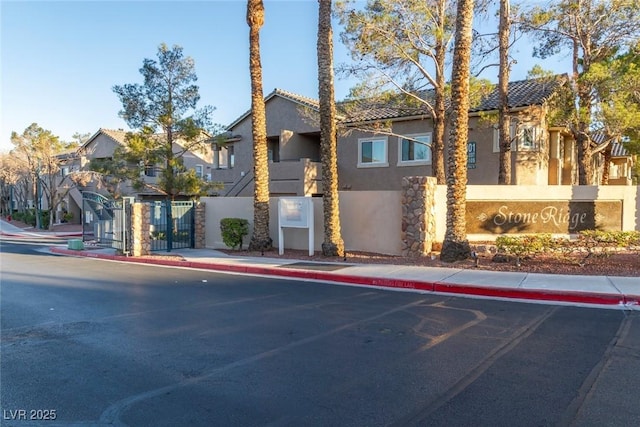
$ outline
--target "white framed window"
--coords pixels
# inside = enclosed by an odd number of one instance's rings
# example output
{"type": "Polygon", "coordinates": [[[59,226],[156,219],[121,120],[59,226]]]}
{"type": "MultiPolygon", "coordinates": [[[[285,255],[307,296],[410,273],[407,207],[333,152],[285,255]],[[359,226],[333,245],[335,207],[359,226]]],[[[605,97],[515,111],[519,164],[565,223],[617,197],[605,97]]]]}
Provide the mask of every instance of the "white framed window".
{"type": "Polygon", "coordinates": [[[388,142],[386,137],[380,138],[362,138],[358,140],[358,162],[357,167],[361,168],[372,167],[388,167],[388,142]]]}
{"type": "Polygon", "coordinates": [[[431,132],[424,134],[408,135],[404,138],[399,138],[398,151],[398,166],[426,165],[432,163],[432,154],[431,150],[432,136],[431,132]]]}
{"type": "Polygon", "coordinates": [[[198,164],[196,165],[195,166],[195,172],[197,177],[201,179],[203,178],[204,174],[204,167],[202,164],[198,164]]]}
{"type": "MultiPolygon", "coordinates": [[[[493,153],[500,153],[500,134],[498,124],[493,127],[493,153]]],[[[511,144],[511,150],[514,150],[515,148],[514,138],[516,130],[516,123],[511,123],[509,127],[510,131],[510,135],[509,136],[512,141],[511,144]]]]}
{"type": "Polygon", "coordinates": [[[67,176],[70,172],[70,170],[69,166],[64,166],[60,168],[60,173],[61,177],[63,177],[67,176]]]}
{"type": "Polygon", "coordinates": [[[539,139],[540,135],[538,127],[533,125],[527,124],[520,124],[517,128],[516,140],[517,146],[518,151],[536,151],[540,149],[539,139]]]}

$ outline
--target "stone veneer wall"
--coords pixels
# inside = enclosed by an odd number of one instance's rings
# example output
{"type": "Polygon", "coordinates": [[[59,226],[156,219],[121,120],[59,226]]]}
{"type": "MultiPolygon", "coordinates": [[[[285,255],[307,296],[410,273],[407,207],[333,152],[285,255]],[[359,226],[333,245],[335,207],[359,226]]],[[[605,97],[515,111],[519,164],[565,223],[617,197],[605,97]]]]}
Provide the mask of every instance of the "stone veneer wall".
{"type": "Polygon", "coordinates": [[[435,194],[437,186],[437,180],[433,177],[412,176],[414,177],[402,177],[402,193],[401,202],[402,206],[401,235],[401,247],[403,256],[418,257],[427,255],[431,252],[436,230],[435,213],[435,194]]]}
{"type": "Polygon", "coordinates": [[[131,233],[132,237],[132,256],[138,256],[149,255],[151,251],[150,220],[150,206],[146,203],[134,203],[132,206],[132,217],[131,219],[132,229],[131,233]]]}
{"type": "Polygon", "coordinates": [[[194,249],[204,249],[206,246],[206,234],[205,211],[205,203],[201,202],[197,202],[194,207],[195,208],[194,227],[194,249]]]}

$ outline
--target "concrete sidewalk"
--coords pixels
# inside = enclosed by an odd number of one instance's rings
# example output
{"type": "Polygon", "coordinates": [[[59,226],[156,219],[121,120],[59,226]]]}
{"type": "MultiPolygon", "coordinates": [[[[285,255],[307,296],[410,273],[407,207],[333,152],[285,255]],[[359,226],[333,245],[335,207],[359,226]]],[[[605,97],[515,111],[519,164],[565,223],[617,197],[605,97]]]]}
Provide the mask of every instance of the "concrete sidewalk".
{"type": "Polygon", "coordinates": [[[370,286],[469,296],[564,303],[640,310],[640,277],[592,276],[578,276],[512,272],[497,272],[467,269],[423,267],[395,265],[338,263],[306,261],[291,259],[286,260],[264,257],[250,257],[232,256],[210,249],[176,249],[170,254],[183,256],[183,261],[163,259],[135,258],[116,255],[114,249],[74,251],[57,246],[49,249],[54,254],[80,256],[125,262],[160,265],[246,274],[319,281],[364,286],[370,286]]]}
{"type": "MultiPolygon", "coordinates": [[[[182,256],[183,261],[146,258],[136,258],[117,255],[115,249],[70,250],[62,246],[52,246],[49,252],[62,255],[87,257],[124,262],[149,264],[286,278],[309,280],[364,286],[369,286],[482,297],[540,301],[611,307],[640,310],[640,277],[558,275],[520,272],[498,272],[468,269],[375,264],[359,264],[309,261],[263,257],[230,256],[222,252],[210,249],[176,249],[170,254],[182,256]]],[[[35,237],[76,237],[78,232],[49,232],[37,230],[24,230],[0,219],[0,235],[35,237]]]]}

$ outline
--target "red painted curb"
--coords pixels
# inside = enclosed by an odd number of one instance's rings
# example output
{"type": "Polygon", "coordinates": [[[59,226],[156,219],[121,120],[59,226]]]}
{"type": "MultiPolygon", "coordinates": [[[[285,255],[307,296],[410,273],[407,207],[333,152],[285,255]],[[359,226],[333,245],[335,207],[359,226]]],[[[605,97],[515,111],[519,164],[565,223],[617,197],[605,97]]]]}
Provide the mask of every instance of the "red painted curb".
{"type": "Polygon", "coordinates": [[[611,294],[569,291],[542,290],[484,287],[471,285],[440,283],[436,283],[434,290],[436,292],[504,298],[564,302],[605,305],[618,305],[626,303],[625,296],[620,294],[611,294]]]}
{"type": "Polygon", "coordinates": [[[501,288],[437,282],[428,282],[412,280],[336,274],[320,271],[300,270],[289,268],[262,266],[252,266],[234,265],[219,263],[207,263],[195,261],[180,261],[145,259],[114,255],[110,255],[52,247],[51,252],[59,254],[146,264],[203,269],[216,271],[262,275],[334,282],[339,283],[402,289],[410,289],[448,294],[467,295],[513,299],[577,303],[597,305],[640,305],[640,296],[626,296],[619,294],[610,294],[587,292],[501,288]]]}

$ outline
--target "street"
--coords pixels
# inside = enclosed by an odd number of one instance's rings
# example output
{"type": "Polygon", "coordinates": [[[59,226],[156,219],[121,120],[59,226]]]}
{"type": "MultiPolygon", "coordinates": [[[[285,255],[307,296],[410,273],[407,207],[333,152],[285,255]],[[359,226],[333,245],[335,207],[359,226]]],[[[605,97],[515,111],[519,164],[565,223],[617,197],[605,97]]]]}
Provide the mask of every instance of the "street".
{"type": "Polygon", "coordinates": [[[0,305],[1,311],[0,424],[4,426],[403,426],[417,425],[440,426],[640,425],[640,381],[640,312],[452,297],[270,278],[56,256],[38,251],[47,242],[16,240],[2,239],[0,305]]]}

